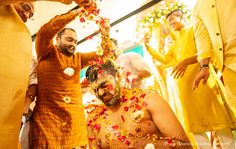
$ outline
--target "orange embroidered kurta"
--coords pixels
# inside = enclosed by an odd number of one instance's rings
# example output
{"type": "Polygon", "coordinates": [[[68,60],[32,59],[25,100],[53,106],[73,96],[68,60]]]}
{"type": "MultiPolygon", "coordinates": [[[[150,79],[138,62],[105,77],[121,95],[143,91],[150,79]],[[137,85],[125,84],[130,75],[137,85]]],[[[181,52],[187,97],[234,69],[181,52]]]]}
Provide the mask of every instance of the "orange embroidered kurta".
{"type": "Polygon", "coordinates": [[[44,25],[37,34],[36,44],[36,48],[38,59],[38,97],[34,111],[33,120],[33,147],[36,148],[74,148],[88,144],[87,140],[86,123],[82,102],[80,82],[80,69],[87,64],[90,59],[94,58],[97,54],[93,53],[85,54],[77,53],[70,57],[67,56],[61,53],[57,47],[53,45],[53,37],[63,28],[77,16],[71,11],[70,13],[58,16],[57,16],[44,25]],[[64,73],[64,70],[69,67],[74,69],[74,74],[70,76],[64,73]]]}

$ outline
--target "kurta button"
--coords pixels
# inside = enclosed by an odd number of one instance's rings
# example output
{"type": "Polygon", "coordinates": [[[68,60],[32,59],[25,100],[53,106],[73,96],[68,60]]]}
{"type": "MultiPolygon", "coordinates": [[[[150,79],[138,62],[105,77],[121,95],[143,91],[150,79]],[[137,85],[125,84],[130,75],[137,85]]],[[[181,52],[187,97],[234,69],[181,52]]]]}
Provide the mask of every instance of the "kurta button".
{"type": "Polygon", "coordinates": [[[222,48],[219,48],[220,51],[222,51],[222,48]]]}
{"type": "Polygon", "coordinates": [[[214,6],[216,5],[212,5],[212,8],[216,7],[214,6]]]}
{"type": "Polygon", "coordinates": [[[64,102],[69,104],[71,101],[71,97],[67,96],[66,96],[63,98],[64,102]]]}
{"type": "Polygon", "coordinates": [[[221,33],[216,33],[217,36],[221,35],[219,34],[221,33]]]}

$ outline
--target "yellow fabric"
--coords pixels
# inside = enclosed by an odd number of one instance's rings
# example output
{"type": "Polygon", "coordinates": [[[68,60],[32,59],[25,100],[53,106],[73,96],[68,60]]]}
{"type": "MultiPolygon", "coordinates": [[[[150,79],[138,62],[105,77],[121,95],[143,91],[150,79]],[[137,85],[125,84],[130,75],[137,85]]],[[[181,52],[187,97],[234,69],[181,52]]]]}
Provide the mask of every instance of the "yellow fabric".
{"type": "MultiPolygon", "coordinates": [[[[201,54],[207,52],[212,51],[214,55],[213,61],[215,66],[220,70],[224,69],[223,68],[223,45],[221,37],[215,34],[220,33],[220,29],[218,25],[217,17],[217,13],[215,7],[215,0],[208,0],[206,1],[202,0],[198,0],[198,1],[193,11],[195,32],[195,37],[197,49],[199,54],[201,54]]],[[[203,59],[206,57],[202,57],[203,59]]]]}
{"type": "MultiPolygon", "coordinates": [[[[203,0],[199,0],[195,7],[193,11],[195,30],[196,46],[197,44],[198,53],[204,53],[213,49],[208,48],[212,45],[214,50],[213,51],[214,55],[213,60],[216,67],[220,70],[222,70],[224,65],[233,70],[236,71],[236,31],[231,27],[236,25],[236,1],[234,0],[220,1],[222,0],[209,0],[205,1],[203,0]]],[[[206,57],[202,57],[198,59],[203,59],[206,57]]]]}
{"type": "Polygon", "coordinates": [[[234,0],[223,0],[225,1],[220,0],[216,0],[216,8],[219,22],[220,34],[222,39],[224,52],[223,51],[224,57],[224,65],[226,66],[235,72],[236,72],[236,30],[233,28],[231,27],[236,26],[236,1],[234,0]]]}
{"type": "Polygon", "coordinates": [[[28,86],[29,68],[31,61],[31,47],[32,47],[30,34],[25,25],[12,6],[0,6],[0,33],[1,38],[0,47],[0,86],[0,110],[1,108],[0,117],[0,129],[1,127],[0,136],[0,149],[16,149],[18,140],[18,137],[23,109],[24,99],[27,87],[28,86]]]}
{"type": "MultiPolygon", "coordinates": [[[[236,108],[235,104],[231,105],[229,104],[234,103],[235,99],[230,93],[236,93],[236,84],[232,82],[236,77],[231,77],[236,71],[236,37],[235,30],[231,27],[236,24],[236,12],[235,7],[236,9],[236,4],[235,0],[229,0],[225,1],[217,0],[198,0],[198,1],[193,11],[195,31],[195,36],[198,53],[203,53],[211,51],[213,52],[213,64],[222,72],[223,70],[223,78],[229,80],[225,82],[227,97],[227,103],[231,109],[230,111],[234,111],[231,116],[232,116],[234,121],[236,118],[236,113],[234,109],[236,108]],[[224,76],[225,72],[224,71],[229,68],[233,73],[229,76],[224,76]],[[211,50],[212,48],[204,48],[205,46],[210,47],[212,44],[214,50],[211,50]]],[[[204,56],[198,59],[199,60],[206,58],[204,56]]]]}
{"type": "MultiPolygon", "coordinates": [[[[216,85],[216,80],[211,76],[208,81],[206,87],[200,84],[198,88],[194,91],[191,89],[194,78],[199,70],[199,64],[193,64],[188,66],[188,68],[185,73],[185,74],[182,78],[177,80],[178,87],[179,91],[179,97],[183,110],[183,114],[184,122],[186,130],[194,133],[203,132],[211,130],[215,130],[224,128],[231,127],[230,118],[229,120],[228,114],[223,104],[222,99],[220,95],[220,92],[216,85]]],[[[186,58],[191,57],[195,55],[197,51],[195,46],[193,28],[189,27],[190,28],[185,28],[181,30],[177,36],[176,41],[174,47],[175,51],[176,61],[179,62],[186,58]]]]}
{"type": "MultiPolygon", "coordinates": [[[[215,79],[211,76],[207,83],[211,85],[203,86],[201,83],[195,91],[192,90],[192,83],[194,78],[199,70],[199,64],[193,64],[188,66],[184,76],[180,79],[172,81],[172,86],[176,86],[174,90],[172,90],[173,99],[172,107],[176,113],[177,117],[179,118],[187,132],[197,133],[212,130],[227,128],[231,127],[231,122],[225,109],[218,88],[216,88],[216,83],[215,79]]],[[[176,39],[174,43],[173,59],[176,61],[176,64],[181,61],[187,58],[194,56],[197,52],[195,47],[193,29],[192,27],[185,27],[180,32],[176,32],[176,39]]]]}
{"type": "Polygon", "coordinates": [[[236,85],[235,87],[236,81],[236,72],[235,72],[230,69],[226,67],[225,66],[223,73],[223,77],[225,85],[226,90],[226,94],[227,96],[225,100],[227,101],[229,108],[228,110],[231,115],[231,118],[233,122],[234,126],[235,129],[236,127],[236,85]]]}

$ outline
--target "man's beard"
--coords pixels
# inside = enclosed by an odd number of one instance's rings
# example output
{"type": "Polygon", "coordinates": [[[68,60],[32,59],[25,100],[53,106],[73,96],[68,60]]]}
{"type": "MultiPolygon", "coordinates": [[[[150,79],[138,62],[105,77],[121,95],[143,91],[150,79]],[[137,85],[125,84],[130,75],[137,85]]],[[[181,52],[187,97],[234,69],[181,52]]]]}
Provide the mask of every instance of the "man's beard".
{"type": "Polygon", "coordinates": [[[68,56],[70,56],[74,54],[75,48],[74,46],[68,46],[64,47],[60,46],[62,48],[60,48],[63,54],[64,54],[68,56]]]}
{"type": "Polygon", "coordinates": [[[120,89],[121,88],[117,87],[116,86],[114,94],[108,93],[110,92],[105,92],[104,94],[100,96],[99,94],[98,97],[106,106],[111,106],[117,104],[120,98],[120,89]],[[107,99],[108,98],[110,99],[107,99]]]}

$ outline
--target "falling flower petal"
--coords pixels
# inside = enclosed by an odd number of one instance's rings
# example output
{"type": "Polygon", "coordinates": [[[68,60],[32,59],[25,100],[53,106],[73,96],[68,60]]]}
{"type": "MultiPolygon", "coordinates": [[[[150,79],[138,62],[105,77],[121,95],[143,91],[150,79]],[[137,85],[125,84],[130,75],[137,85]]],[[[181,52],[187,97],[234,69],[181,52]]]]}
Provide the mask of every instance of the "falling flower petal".
{"type": "Polygon", "coordinates": [[[130,80],[127,78],[124,80],[128,83],[130,83],[130,80]]]}
{"type": "Polygon", "coordinates": [[[143,108],[138,104],[137,103],[135,107],[137,110],[141,110],[143,108]]]}
{"type": "Polygon", "coordinates": [[[95,124],[93,128],[95,130],[99,132],[100,130],[100,124],[95,124]]]}
{"type": "Polygon", "coordinates": [[[124,123],[125,121],[125,119],[123,115],[121,115],[121,118],[124,123]]]}
{"type": "Polygon", "coordinates": [[[125,110],[127,112],[129,109],[129,107],[125,106],[124,108],[124,112],[125,110]]]}
{"type": "Polygon", "coordinates": [[[112,90],[113,89],[113,85],[112,84],[108,84],[107,86],[109,90],[112,90]]]}
{"type": "Polygon", "coordinates": [[[133,96],[129,99],[132,100],[133,100],[137,97],[135,96],[133,96]]]}
{"type": "Polygon", "coordinates": [[[144,98],[146,95],[146,93],[144,93],[140,95],[140,98],[144,98]]]}
{"type": "Polygon", "coordinates": [[[80,19],[81,24],[82,23],[86,22],[85,21],[85,20],[82,16],[80,19]]]}
{"type": "Polygon", "coordinates": [[[136,79],[134,77],[131,82],[134,84],[135,82],[136,84],[136,79]]]}
{"type": "Polygon", "coordinates": [[[144,101],[142,103],[143,108],[144,106],[145,108],[148,104],[144,101]]]}
{"type": "Polygon", "coordinates": [[[114,131],[118,130],[118,125],[113,125],[112,127],[114,131]]]}
{"type": "Polygon", "coordinates": [[[126,140],[126,136],[120,136],[119,135],[118,140],[122,141],[122,142],[126,140]]]}
{"type": "Polygon", "coordinates": [[[103,70],[101,69],[97,72],[100,74],[104,73],[103,72],[103,70]]]}
{"type": "Polygon", "coordinates": [[[168,144],[172,144],[173,142],[173,141],[170,137],[168,140],[168,144]]]}
{"type": "Polygon", "coordinates": [[[127,78],[130,74],[131,76],[131,72],[127,72],[126,75],[127,78]]]}
{"type": "Polygon", "coordinates": [[[130,143],[127,139],[123,142],[127,145],[131,144],[130,143]]]}

